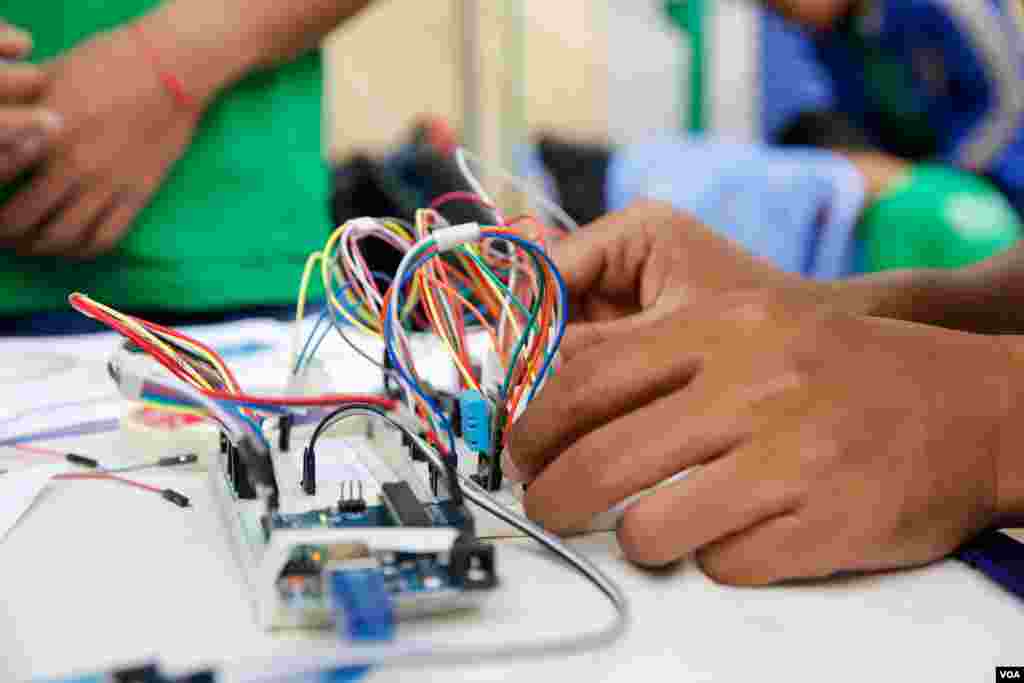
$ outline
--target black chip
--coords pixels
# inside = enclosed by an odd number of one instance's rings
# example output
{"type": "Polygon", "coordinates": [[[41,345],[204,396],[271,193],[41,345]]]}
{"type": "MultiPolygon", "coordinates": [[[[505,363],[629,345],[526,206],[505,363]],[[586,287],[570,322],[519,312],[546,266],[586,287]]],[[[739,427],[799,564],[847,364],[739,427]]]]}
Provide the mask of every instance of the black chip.
{"type": "Polygon", "coordinates": [[[397,523],[402,526],[421,527],[433,526],[433,521],[415,495],[408,483],[404,482],[391,482],[382,484],[381,489],[385,504],[397,523]]]}

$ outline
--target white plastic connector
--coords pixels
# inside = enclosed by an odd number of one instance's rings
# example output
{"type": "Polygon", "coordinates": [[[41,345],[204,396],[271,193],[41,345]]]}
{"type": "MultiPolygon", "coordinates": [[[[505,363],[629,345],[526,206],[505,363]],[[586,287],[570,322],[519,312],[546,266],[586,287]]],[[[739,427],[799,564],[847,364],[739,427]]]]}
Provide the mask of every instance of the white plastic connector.
{"type": "Polygon", "coordinates": [[[477,222],[473,222],[440,229],[431,234],[434,239],[438,249],[441,252],[447,252],[462,244],[479,241],[481,234],[481,227],[477,222]]]}
{"type": "Polygon", "coordinates": [[[493,348],[489,348],[484,352],[481,364],[481,385],[486,395],[496,394],[500,388],[506,372],[500,357],[493,348]]]}
{"type": "Polygon", "coordinates": [[[297,396],[312,396],[324,393],[329,393],[332,384],[330,376],[323,362],[315,358],[308,361],[298,375],[289,373],[288,379],[285,389],[286,395],[297,396]]]}
{"type": "Polygon", "coordinates": [[[133,353],[119,347],[109,361],[112,368],[116,371],[118,376],[117,387],[121,396],[129,400],[137,400],[141,397],[143,385],[147,377],[158,373],[162,368],[155,363],[150,357],[137,353],[133,353]]]}

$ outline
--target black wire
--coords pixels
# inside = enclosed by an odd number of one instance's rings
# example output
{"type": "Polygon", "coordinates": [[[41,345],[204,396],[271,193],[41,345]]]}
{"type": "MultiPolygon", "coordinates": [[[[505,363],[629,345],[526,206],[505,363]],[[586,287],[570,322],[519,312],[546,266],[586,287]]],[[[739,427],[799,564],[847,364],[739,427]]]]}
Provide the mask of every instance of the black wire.
{"type": "Polygon", "coordinates": [[[386,367],[357,346],[354,342],[350,340],[343,330],[344,326],[335,319],[335,314],[332,309],[330,313],[332,327],[335,329],[345,343],[360,356],[379,369],[387,376],[398,377],[397,373],[393,370],[386,367]]]}
{"type": "MultiPolygon", "coordinates": [[[[363,403],[350,403],[331,412],[320,421],[314,431],[307,446],[308,451],[315,465],[315,446],[322,433],[337,419],[343,418],[346,411],[356,408],[370,412],[384,420],[410,438],[410,447],[415,447],[415,434],[405,426],[392,418],[375,405],[363,403]]],[[[449,458],[442,459],[445,464],[444,472],[452,502],[456,506],[461,508],[464,504],[464,498],[457,474],[449,458]]]]}

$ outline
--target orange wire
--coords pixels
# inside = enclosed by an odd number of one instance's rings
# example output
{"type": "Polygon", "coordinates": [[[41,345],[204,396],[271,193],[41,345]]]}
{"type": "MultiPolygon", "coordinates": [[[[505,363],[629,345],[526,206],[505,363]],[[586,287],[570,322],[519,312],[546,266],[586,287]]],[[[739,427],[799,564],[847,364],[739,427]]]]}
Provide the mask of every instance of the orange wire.
{"type": "Polygon", "coordinates": [[[497,345],[497,338],[496,333],[492,325],[490,325],[477,308],[473,306],[470,302],[463,297],[449,285],[443,283],[436,279],[432,281],[439,286],[449,291],[457,300],[461,304],[472,313],[474,317],[478,320],[488,333],[494,344],[497,345]]]}

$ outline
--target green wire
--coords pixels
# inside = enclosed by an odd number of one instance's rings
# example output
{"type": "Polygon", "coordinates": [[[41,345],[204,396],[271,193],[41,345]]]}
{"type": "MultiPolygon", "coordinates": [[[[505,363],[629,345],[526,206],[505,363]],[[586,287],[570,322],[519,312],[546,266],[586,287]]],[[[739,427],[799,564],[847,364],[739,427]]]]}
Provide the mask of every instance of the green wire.
{"type": "Polygon", "coordinates": [[[475,254],[471,250],[461,247],[469,258],[478,265],[486,277],[493,282],[520,311],[525,316],[531,314],[514,296],[511,292],[490,268],[475,254]]]}
{"type": "MultiPolygon", "coordinates": [[[[537,324],[541,303],[546,293],[546,282],[543,267],[536,255],[531,252],[529,254],[538,278],[538,294],[529,312],[492,270],[473,251],[463,245],[458,248],[476,264],[484,275],[525,315],[529,317],[528,323],[519,337],[512,353],[512,361],[501,390],[502,397],[507,397],[509,385],[512,377],[512,369],[516,367],[525,344],[537,324]]],[[[431,245],[427,244],[417,250],[409,257],[411,261],[418,261],[422,252],[431,245]]],[[[435,258],[443,256],[436,253],[435,258]]]]}
{"type": "Polygon", "coordinates": [[[546,292],[544,272],[539,260],[534,253],[530,251],[530,256],[538,276],[538,294],[533,305],[530,319],[519,339],[513,351],[509,369],[501,390],[501,394],[503,398],[508,396],[508,389],[513,373],[513,369],[517,366],[521,352],[529,336],[536,324],[541,302],[546,292]]]}

